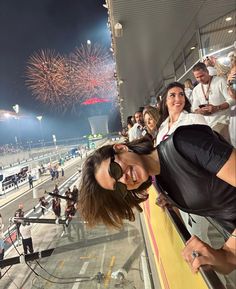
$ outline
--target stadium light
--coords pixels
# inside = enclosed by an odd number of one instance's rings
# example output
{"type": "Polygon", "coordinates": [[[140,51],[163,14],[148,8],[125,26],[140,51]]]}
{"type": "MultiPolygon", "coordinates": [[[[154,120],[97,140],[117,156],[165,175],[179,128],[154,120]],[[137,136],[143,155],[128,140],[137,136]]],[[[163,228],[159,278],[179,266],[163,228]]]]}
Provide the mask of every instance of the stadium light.
{"type": "Polygon", "coordinates": [[[13,108],[17,115],[19,112],[19,105],[17,104],[13,106],[13,108]]]}
{"type": "Polygon", "coordinates": [[[43,117],[40,115],[41,116],[36,116],[37,119],[41,122],[41,121],[43,117]]]}

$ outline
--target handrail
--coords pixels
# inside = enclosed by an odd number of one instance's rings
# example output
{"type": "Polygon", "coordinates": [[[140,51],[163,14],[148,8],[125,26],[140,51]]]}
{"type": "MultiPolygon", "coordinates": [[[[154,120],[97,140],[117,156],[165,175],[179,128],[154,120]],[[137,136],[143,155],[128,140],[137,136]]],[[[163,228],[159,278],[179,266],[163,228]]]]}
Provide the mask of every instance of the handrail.
{"type": "MultiPolygon", "coordinates": [[[[207,266],[201,266],[199,271],[207,284],[209,288],[214,289],[226,289],[217,275],[214,271],[207,266]]],[[[174,211],[168,208],[167,207],[166,211],[176,228],[180,236],[185,243],[191,236],[187,229],[183,223],[174,211]]]]}
{"type": "Polygon", "coordinates": [[[151,268],[149,256],[148,251],[147,243],[144,236],[144,229],[142,223],[141,218],[139,218],[139,221],[141,233],[143,237],[144,247],[145,254],[147,257],[147,262],[146,260],[147,265],[147,269],[149,274],[150,285],[152,289],[154,289],[155,288],[154,283],[153,276],[151,268]]]}
{"type": "Polygon", "coordinates": [[[142,214],[142,223],[145,229],[145,237],[148,243],[150,243],[148,247],[148,252],[153,261],[152,267],[154,276],[156,269],[160,280],[162,289],[182,289],[197,288],[220,289],[226,289],[217,275],[212,269],[202,266],[200,269],[198,274],[193,274],[184,260],[181,255],[181,251],[184,249],[186,241],[191,237],[190,234],[181,220],[176,213],[172,210],[167,209],[163,210],[155,204],[157,193],[156,187],[152,186],[149,190],[149,198],[143,205],[144,214],[142,214]]]}

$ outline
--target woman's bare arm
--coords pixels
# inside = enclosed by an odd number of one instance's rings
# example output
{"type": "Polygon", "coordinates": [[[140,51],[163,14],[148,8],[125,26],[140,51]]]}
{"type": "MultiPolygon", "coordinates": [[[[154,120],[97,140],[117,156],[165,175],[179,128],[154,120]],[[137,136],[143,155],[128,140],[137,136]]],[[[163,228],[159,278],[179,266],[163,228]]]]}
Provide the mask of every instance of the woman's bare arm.
{"type": "Polygon", "coordinates": [[[217,174],[217,177],[228,183],[233,186],[236,187],[236,151],[234,148],[229,158],[224,165],[217,174]]]}

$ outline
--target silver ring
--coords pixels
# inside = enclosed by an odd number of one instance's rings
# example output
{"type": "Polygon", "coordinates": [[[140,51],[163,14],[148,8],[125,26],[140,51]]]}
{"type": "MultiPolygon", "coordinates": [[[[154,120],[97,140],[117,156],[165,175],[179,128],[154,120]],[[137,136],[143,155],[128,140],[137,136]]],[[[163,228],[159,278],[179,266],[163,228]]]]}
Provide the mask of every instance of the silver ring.
{"type": "Polygon", "coordinates": [[[194,250],[194,252],[193,250],[191,255],[194,260],[195,258],[200,256],[200,253],[194,250]]]}

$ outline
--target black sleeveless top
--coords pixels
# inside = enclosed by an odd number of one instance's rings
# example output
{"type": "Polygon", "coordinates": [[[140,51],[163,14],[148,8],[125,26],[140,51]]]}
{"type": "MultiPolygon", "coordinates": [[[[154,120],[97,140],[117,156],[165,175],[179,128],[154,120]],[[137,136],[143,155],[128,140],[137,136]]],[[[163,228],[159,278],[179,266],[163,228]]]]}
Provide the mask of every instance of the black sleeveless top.
{"type": "Polygon", "coordinates": [[[226,228],[230,233],[236,226],[236,188],[221,180],[216,175],[228,159],[232,152],[233,147],[207,126],[200,125],[180,126],[169,138],[159,144],[157,148],[161,169],[160,174],[156,176],[156,180],[159,187],[166,195],[169,200],[177,207],[186,212],[204,216],[208,216],[214,218],[226,228]]]}

